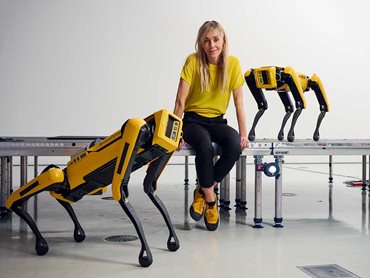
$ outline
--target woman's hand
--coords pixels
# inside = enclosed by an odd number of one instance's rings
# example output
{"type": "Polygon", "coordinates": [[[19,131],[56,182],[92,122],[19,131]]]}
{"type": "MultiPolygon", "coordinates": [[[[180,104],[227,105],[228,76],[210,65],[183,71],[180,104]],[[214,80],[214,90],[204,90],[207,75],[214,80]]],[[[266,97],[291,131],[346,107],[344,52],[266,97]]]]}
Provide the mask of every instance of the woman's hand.
{"type": "Polygon", "coordinates": [[[183,146],[184,146],[185,142],[183,138],[181,138],[179,144],[178,149],[177,147],[176,151],[180,151],[183,146]]]}
{"type": "Polygon", "coordinates": [[[248,138],[244,136],[240,136],[240,145],[242,150],[243,150],[249,146],[249,142],[248,138]]]}

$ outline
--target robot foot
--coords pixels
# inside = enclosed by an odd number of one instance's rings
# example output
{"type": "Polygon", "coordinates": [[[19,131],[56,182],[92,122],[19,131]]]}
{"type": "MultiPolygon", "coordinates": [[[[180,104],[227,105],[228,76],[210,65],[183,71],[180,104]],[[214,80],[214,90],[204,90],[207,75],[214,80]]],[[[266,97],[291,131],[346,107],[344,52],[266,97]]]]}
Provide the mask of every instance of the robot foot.
{"type": "Polygon", "coordinates": [[[45,255],[48,251],[49,250],[47,242],[46,243],[45,239],[41,238],[42,239],[37,239],[36,242],[35,247],[36,253],[40,256],[41,256],[45,255]]]}
{"type": "Polygon", "coordinates": [[[81,229],[75,228],[74,233],[74,240],[77,242],[82,242],[85,238],[85,234],[83,230],[81,229]]]}
{"type": "Polygon", "coordinates": [[[294,132],[289,132],[288,136],[287,137],[287,138],[289,142],[293,142],[295,138],[294,132]]]}
{"type": "Polygon", "coordinates": [[[173,252],[179,249],[180,246],[179,241],[176,237],[170,236],[167,242],[167,247],[169,251],[173,251],[173,252]]]}
{"type": "Polygon", "coordinates": [[[153,260],[151,254],[147,254],[147,256],[145,256],[141,254],[140,254],[139,258],[139,262],[142,267],[148,267],[152,264],[153,260]]]}
{"type": "Polygon", "coordinates": [[[254,141],[255,139],[255,132],[254,131],[250,131],[248,135],[248,140],[250,141],[254,141]]]}

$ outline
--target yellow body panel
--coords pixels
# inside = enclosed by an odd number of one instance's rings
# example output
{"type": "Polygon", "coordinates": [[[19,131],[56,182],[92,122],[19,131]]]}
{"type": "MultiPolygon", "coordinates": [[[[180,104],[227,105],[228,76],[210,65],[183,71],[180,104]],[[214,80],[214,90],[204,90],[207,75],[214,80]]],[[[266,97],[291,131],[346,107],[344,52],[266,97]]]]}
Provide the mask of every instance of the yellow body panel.
{"type": "Polygon", "coordinates": [[[327,106],[328,112],[330,111],[329,103],[327,98],[325,90],[322,82],[320,78],[315,73],[313,76],[312,74],[311,81],[312,81],[317,83],[319,87],[324,100],[327,106]]]}
{"type": "Polygon", "coordinates": [[[253,69],[257,88],[266,89],[275,89],[277,86],[276,73],[276,69],[275,65],[270,67],[264,67],[253,69]]]}
{"type": "Polygon", "coordinates": [[[302,100],[302,104],[303,108],[306,108],[306,103],[303,91],[300,84],[301,84],[299,79],[295,71],[292,67],[285,67],[284,70],[285,73],[290,75],[292,77],[294,84],[296,84],[297,89],[299,93],[300,97],[302,100]]]}
{"type": "Polygon", "coordinates": [[[95,145],[79,154],[75,157],[70,160],[67,165],[67,175],[69,184],[71,189],[73,189],[77,186],[85,182],[84,177],[87,174],[92,172],[101,166],[113,159],[117,157],[119,153],[119,142],[122,132],[118,131],[110,136],[99,142],[95,145]]]}
{"type": "Polygon", "coordinates": [[[245,77],[249,77],[251,75],[252,71],[253,70],[247,70],[245,74],[245,77]]]}
{"type": "Polygon", "coordinates": [[[306,91],[306,89],[309,89],[308,86],[309,77],[303,74],[300,74],[296,73],[298,74],[298,78],[300,82],[301,87],[303,91],[306,91]]]}
{"type": "Polygon", "coordinates": [[[177,149],[179,144],[182,127],[182,122],[180,118],[166,110],[162,110],[154,114],[155,120],[157,127],[154,135],[152,145],[158,145],[164,148],[169,152],[171,152],[177,149]],[[171,120],[172,124],[168,122],[171,120]]]}
{"type": "Polygon", "coordinates": [[[140,131],[140,127],[141,127],[147,123],[141,119],[133,119],[128,121],[124,131],[123,136],[119,144],[117,154],[121,155],[125,150],[127,155],[128,156],[121,156],[119,160],[125,160],[122,162],[117,160],[116,164],[112,184],[112,189],[113,199],[117,201],[121,199],[121,186],[125,173],[126,175],[126,170],[132,154],[135,148],[135,144],[140,131]],[[122,170],[119,174],[120,163],[123,163],[122,170]]]}
{"type": "Polygon", "coordinates": [[[31,195],[35,194],[44,190],[48,187],[54,184],[62,183],[64,180],[64,174],[62,170],[58,168],[53,168],[36,177],[21,187],[10,195],[6,202],[6,208],[10,208],[15,201],[26,198],[31,195]]]}
{"type": "Polygon", "coordinates": [[[289,88],[288,84],[285,84],[281,85],[281,86],[277,88],[277,92],[290,92],[290,88],[289,88]]]}

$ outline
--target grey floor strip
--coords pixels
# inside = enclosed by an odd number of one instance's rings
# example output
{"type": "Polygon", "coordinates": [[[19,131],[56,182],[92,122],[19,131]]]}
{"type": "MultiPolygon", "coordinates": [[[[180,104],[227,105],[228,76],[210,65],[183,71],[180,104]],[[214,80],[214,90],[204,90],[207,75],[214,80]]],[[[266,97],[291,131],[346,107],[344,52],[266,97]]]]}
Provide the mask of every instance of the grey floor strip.
{"type": "Polygon", "coordinates": [[[331,264],[327,265],[320,265],[302,266],[298,266],[296,267],[300,269],[304,272],[314,278],[360,278],[360,277],[351,272],[336,264],[331,264]]]}

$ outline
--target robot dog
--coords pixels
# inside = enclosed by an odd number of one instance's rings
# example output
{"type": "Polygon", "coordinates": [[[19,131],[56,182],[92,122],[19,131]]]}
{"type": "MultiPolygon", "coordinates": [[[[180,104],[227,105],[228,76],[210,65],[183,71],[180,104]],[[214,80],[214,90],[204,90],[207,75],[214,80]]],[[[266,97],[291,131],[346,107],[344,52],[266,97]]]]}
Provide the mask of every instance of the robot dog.
{"type": "Polygon", "coordinates": [[[113,199],[119,203],[134,225],[141,242],[141,250],[139,256],[140,266],[147,267],[152,264],[152,255],[146,240],[141,223],[134,209],[128,201],[128,185],[130,176],[132,172],[149,163],[145,178],[143,183],[145,192],[161,213],[169,230],[169,236],[166,247],[171,251],[176,251],[179,247],[179,242],[166,208],[156,194],[157,180],[172,154],[178,148],[182,127],[182,121],[175,115],[164,109],[153,114],[144,119],[133,118],[125,122],[120,130],[100,141],[96,141],[79,153],[72,157],[63,170],[54,165],[48,165],[41,174],[12,193],[6,202],[6,207],[13,211],[27,223],[36,236],[35,250],[38,255],[45,255],[48,251],[48,245],[38,229],[33,219],[22,206],[29,198],[43,191],[47,191],[66,209],[74,224],[74,240],[81,243],[85,238],[85,234],[72,208],[71,204],[80,200],[83,196],[104,191],[108,185],[112,184],[113,199]]]}
{"type": "Polygon", "coordinates": [[[318,141],[320,137],[319,133],[319,129],[326,112],[329,112],[329,105],[323,85],[319,77],[315,74],[310,78],[302,74],[296,73],[294,69],[290,67],[278,67],[273,66],[269,67],[264,67],[248,70],[245,74],[245,80],[253,96],[257,103],[259,110],[255,116],[253,124],[248,136],[250,141],[255,141],[255,130],[257,123],[268,107],[267,102],[263,93],[262,89],[271,90],[276,90],[285,108],[286,113],[283,119],[281,127],[277,137],[280,141],[284,139],[284,128],[294,109],[292,102],[288,94],[290,90],[295,101],[296,110],[294,113],[290,129],[289,130],[287,138],[289,142],[293,142],[295,137],[294,132],[295,125],[303,109],[306,109],[306,102],[303,93],[311,89],[314,91],[320,106],[320,113],[317,120],[316,128],[313,135],[313,140],[318,141]]]}

